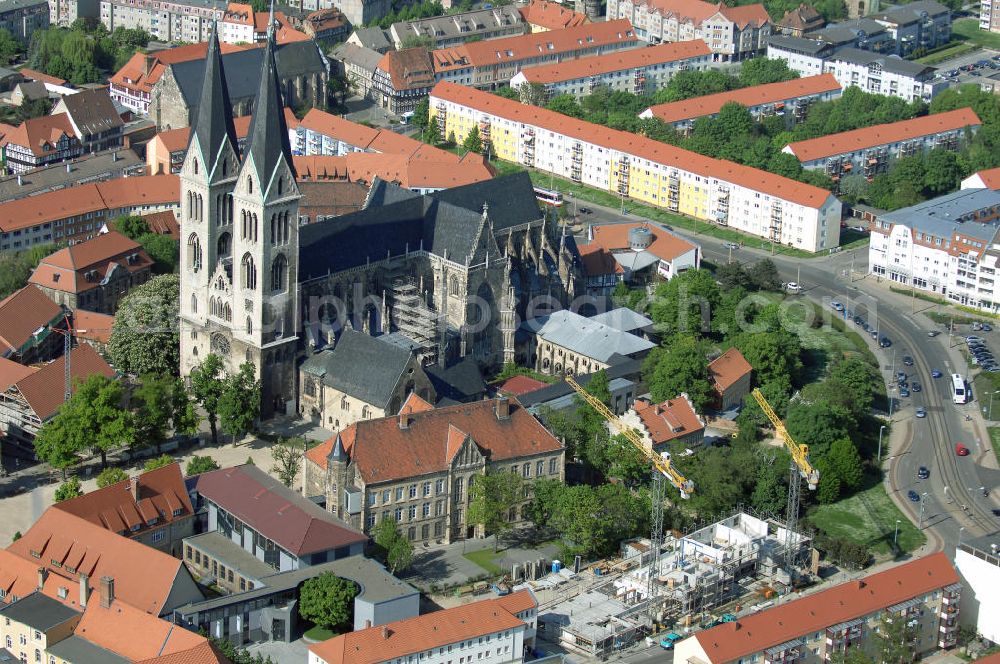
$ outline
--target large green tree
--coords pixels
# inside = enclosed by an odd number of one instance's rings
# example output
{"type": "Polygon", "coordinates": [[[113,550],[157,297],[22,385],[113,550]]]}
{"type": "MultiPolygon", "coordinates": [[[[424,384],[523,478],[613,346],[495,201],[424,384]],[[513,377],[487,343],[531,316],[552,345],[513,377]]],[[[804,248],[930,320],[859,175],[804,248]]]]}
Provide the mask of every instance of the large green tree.
{"type": "Polygon", "coordinates": [[[702,410],[711,402],[714,394],[712,384],[709,378],[706,350],[701,342],[691,336],[677,335],[668,340],[664,347],[654,349],[643,363],[643,376],[649,387],[653,400],[657,402],[674,398],[686,392],[698,410],[702,410]]]}
{"type": "Polygon", "coordinates": [[[474,124],[467,134],[463,142],[463,147],[467,152],[481,153],[483,150],[483,144],[478,127],[474,124]]]}
{"type": "Polygon", "coordinates": [[[394,574],[406,570],[412,562],[413,552],[412,545],[402,534],[398,524],[394,518],[390,517],[379,520],[376,524],[371,534],[374,542],[379,548],[382,556],[385,560],[390,572],[394,574]]]}
{"type": "Polygon", "coordinates": [[[352,581],[336,576],[331,572],[324,572],[305,581],[300,589],[299,598],[299,612],[302,617],[318,626],[330,629],[340,626],[346,626],[353,613],[353,601],[359,590],[356,584],[352,581]]]}
{"type": "Polygon", "coordinates": [[[271,470],[286,486],[291,486],[298,474],[304,453],[305,441],[300,438],[291,438],[287,439],[280,439],[271,449],[271,456],[274,463],[271,470]]]}
{"type": "Polygon", "coordinates": [[[190,379],[192,391],[194,397],[206,413],[214,446],[218,444],[218,422],[220,402],[226,391],[226,381],[223,375],[223,364],[221,358],[214,354],[209,354],[202,363],[190,371],[190,379]]]}
{"type": "Polygon", "coordinates": [[[524,483],[521,475],[513,472],[495,471],[470,479],[469,495],[470,499],[467,516],[467,523],[483,525],[488,534],[495,534],[495,550],[499,549],[500,538],[512,529],[511,511],[516,509],[523,500],[524,483]]]}
{"type": "Polygon", "coordinates": [[[235,438],[240,438],[252,430],[260,415],[261,385],[255,374],[255,366],[248,362],[244,362],[240,367],[238,372],[226,378],[224,382],[224,388],[218,403],[219,418],[223,429],[235,438]]]}
{"type": "Polygon", "coordinates": [[[185,470],[186,476],[192,476],[219,469],[218,463],[210,456],[200,456],[196,455],[189,460],[185,470]]]}
{"type": "Polygon", "coordinates": [[[100,374],[95,374],[76,384],[76,389],[70,400],[61,405],[54,419],[45,425],[39,433],[41,440],[36,437],[36,451],[40,457],[55,466],[65,468],[73,463],[72,459],[75,455],[88,449],[100,455],[103,467],[107,467],[107,453],[115,449],[132,445],[136,435],[132,413],[124,407],[124,394],[121,382],[100,374]],[[57,437],[61,440],[52,440],[57,437]]]}
{"type": "Polygon", "coordinates": [[[83,495],[81,481],[76,477],[72,477],[60,485],[55,492],[55,502],[60,502],[74,498],[83,495]]]}
{"type": "Polygon", "coordinates": [[[801,352],[801,342],[798,336],[785,330],[778,330],[769,332],[743,332],[733,338],[733,345],[739,350],[754,369],[758,384],[765,384],[772,381],[790,380],[793,384],[797,382],[802,367],[801,352]]]}
{"type": "Polygon", "coordinates": [[[163,275],[156,277],[129,292],[119,305],[108,346],[108,354],[111,361],[119,371],[131,375],[154,374],[179,375],[179,277],[175,275],[163,275]]]}
{"type": "Polygon", "coordinates": [[[714,307],[718,305],[721,295],[719,287],[710,271],[703,269],[685,271],[657,287],[655,297],[650,308],[651,317],[661,331],[666,333],[677,332],[700,335],[710,330],[711,314],[714,307]]]}
{"type": "Polygon", "coordinates": [[[96,481],[98,488],[104,488],[128,479],[128,475],[123,469],[116,467],[107,467],[97,476],[96,481]]]}

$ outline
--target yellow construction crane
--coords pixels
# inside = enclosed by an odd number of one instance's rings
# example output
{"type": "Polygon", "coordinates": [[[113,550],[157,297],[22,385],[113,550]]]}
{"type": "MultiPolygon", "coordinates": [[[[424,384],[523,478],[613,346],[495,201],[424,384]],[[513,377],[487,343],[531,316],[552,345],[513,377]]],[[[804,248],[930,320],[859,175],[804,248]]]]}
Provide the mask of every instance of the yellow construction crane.
{"type": "Polygon", "coordinates": [[[682,498],[687,499],[694,490],[693,482],[682,475],[671,465],[669,458],[661,456],[646,447],[642,438],[637,434],[635,430],[625,425],[603,402],[592,395],[576,382],[572,376],[566,376],[566,381],[588,405],[592,407],[606,420],[611,424],[644,456],[649,460],[657,471],[667,478],[670,483],[680,492],[682,498]]]}
{"type": "Polygon", "coordinates": [[[795,555],[794,544],[799,508],[800,481],[804,478],[810,490],[816,490],[819,480],[819,472],[810,463],[808,445],[798,443],[791,437],[783,423],[774,411],[758,387],[751,392],[754,398],[772,424],[777,434],[791,455],[788,501],[786,511],[786,537],[785,548],[786,562],[789,572],[792,572],[795,555]]]}

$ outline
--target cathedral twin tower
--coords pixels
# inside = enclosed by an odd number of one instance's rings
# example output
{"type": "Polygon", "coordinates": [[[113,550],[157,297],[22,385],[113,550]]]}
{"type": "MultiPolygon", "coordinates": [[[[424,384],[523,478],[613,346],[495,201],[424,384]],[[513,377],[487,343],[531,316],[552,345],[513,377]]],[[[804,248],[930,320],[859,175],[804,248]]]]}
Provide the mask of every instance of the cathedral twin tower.
{"type": "Polygon", "coordinates": [[[269,34],[263,53],[260,83],[244,151],[239,150],[217,34],[214,28],[208,44],[201,98],[192,120],[188,149],[180,175],[181,264],[180,269],[180,370],[185,377],[211,353],[221,358],[225,372],[237,372],[243,363],[251,363],[262,385],[261,411],[265,419],[277,412],[294,412],[298,293],[297,273],[299,250],[298,215],[299,190],[296,185],[280,85],[275,64],[273,30],[269,34]]]}

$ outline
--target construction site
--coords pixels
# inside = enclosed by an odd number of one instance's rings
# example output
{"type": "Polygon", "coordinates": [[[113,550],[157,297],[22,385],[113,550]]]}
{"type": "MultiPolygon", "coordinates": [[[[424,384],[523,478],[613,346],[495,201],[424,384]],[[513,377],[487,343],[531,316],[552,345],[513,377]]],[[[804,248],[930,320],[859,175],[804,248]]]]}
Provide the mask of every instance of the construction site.
{"type": "Polygon", "coordinates": [[[528,582],[540,599],[539,630],[545,639],[582,654],[600,657],[629,646],[662,626],[684,631],[714,624],[725,613],[756,609],[791,590],[795,570],[788,570],[789,559],[797,567],[809,561],[810,539],[799,532],[788,532],[782,522],[765,515],[755,515],[741,509],[726,518],[686,534],[676,533],[665,537],[660,556],[655,555],[647,538],[622,544],[622,557],[610,564],[600,564],[576,573],[565,569],[528,582]]]}

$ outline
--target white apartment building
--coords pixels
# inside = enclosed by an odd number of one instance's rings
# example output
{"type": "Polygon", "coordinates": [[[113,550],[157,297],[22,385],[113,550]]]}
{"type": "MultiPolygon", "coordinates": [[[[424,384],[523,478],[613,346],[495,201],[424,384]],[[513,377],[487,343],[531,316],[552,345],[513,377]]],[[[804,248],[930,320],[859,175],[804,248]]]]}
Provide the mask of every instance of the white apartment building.
{"type": "Polygon", "coordinates": [[[1000,533],[989,535],[962,542],[955,551],[955,565],[962,577],[963,585],[960,618],[961,624],[973,628],[982,637],[996,643],[1000,643],[1000,595],[996,591],[1000,586],[1000,533]]]}
{"type": "Polygon", "coordinates": [[[453,134],[460,143],[475,125],[494,156],[629,198],[814,253],[839,245],[841,202],[827,190],[731,162],[710,158],[637,135],[608,128],[453,83],[441,82],[430,93],[430,113],[444,137],[453,134]]]}
{"type": "Polygon", "coordinates": [[[141,28],[158,40],[167,42],[180,41],[194,43],[207,41],[213,21],[222,21],[228,4],[223,0],[100,0],[100,21],[110,32],[119,26],[128,29],[141,28]]]}
{"type": "Polygon", "coordinates": [[[771,34],[771,22],[763,5],[757,4],[733,7],[694,0],[609,0],[607,4],[607,20],[629,18],[639,37],[652,43],[689,41],[695,39],[704,39],[718,61],[737,61],[756,55],[764,50],[771,34]]]}
{"type": "Polygon", "coordinates": [[[954,647],[957,641],[959,609],[962,587],[957,573],[944,553],[936,553],[893,568],[844,583],[799,599],[784,602],[775,607],[740,617],[735,621],[701,631],[675,645],[673,661],[677,664],[781,664],[789,661],[798,664],[825,664],[855,646],[870,655],[876,654],[877,640],[872,635],[887,621],[904,620],[907,628],[906,647],[917,658],[939,650],[954,647]]]}
{"type": "Polygon", "coordinates": [[[1000,290],[997,283],[997,271],[1000,266],[1000,249],[997,245],[997,233],[1000,228],[1000,193],[987,189],[968,189],[958,191],[917,205],[881,215],[872,223],[868,262],[870,273],[897,283],[942,295],[959,304],[994,312],[1000,311],[1000,290]]]}
{"type": "Polygon", "coordinates": [[[537,629],[538,602],[530,589],[525,588],[505,596],[483,600],[337,636],[326,641],[309,646],[308,664],[383,664],[418,662],[422,664],[455,664],[462,662],[481,664],[522,664],[525,660],[525,650],[533,646],[537,629]]]}
{"type": "Polygon", "coordinates": [[[822,169],[834,179],[850,174],[860,174],[869,179],[888,170],[891,161],[906,156],[923,155],[933,149],[957,150],[964,144],[966,131],[976,132],[982,123],[971,108],[961,109],[814,138],[787,144],[782,151],[796,157],[804,168],[812,170],[822,169]]]}
{"type": "Polygon", "coordinates": [[[981,0],[980,9],[980,22],[979,26],[981,30],[1000,33],[1000,0],[981,0]]]}
{"type": "Polygon", "coordinates": [[[710,68],[713,59],[712,52],[701,39],[684,42],[668,43],[631,50],[612,53],[523,69],[511,79],[510,85],[515,89],[524,84],[544,85],[548,98],[563,94],[570,94],[579,99],[599,89],[624,92],[640,95],[652,93],[664,86],[680,71],[702,71],[710,68]]]}
{"type": "Polygon", "coordinates": [[[766,54],[767,58],[784,60],[789,68],[803,77],[818,75],[824,73],[824,64],[827,58],[831,56],[836,49],[833,45],[819,40],[787,35],[776,35],[771,37],[768,43],[766,54]]]}

